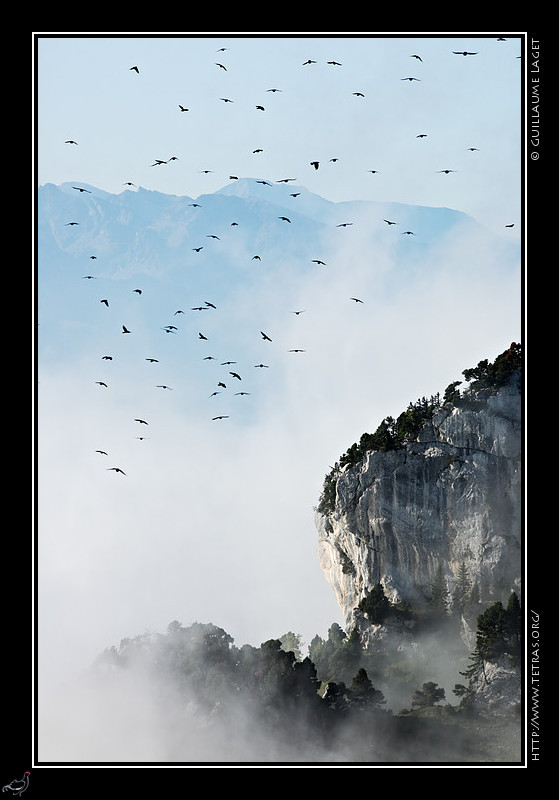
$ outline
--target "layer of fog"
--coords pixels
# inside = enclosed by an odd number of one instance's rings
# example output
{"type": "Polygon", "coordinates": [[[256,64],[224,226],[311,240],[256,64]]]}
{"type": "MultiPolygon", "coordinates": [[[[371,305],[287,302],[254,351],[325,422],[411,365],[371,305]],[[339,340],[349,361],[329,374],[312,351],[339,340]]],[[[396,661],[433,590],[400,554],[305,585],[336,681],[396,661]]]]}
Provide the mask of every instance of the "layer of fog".
{"type": "MultiPolygon", "coordinates": [[[[470,237],[442,243],[425,264],[414,258],[412,273],[393,280],[391,250],[364,262],[356,235],[330,254],[326,281],[320,273],[305,275],[296,287],[263,281],[257,295],[247,293],[227,322],[245,320],[255,305],[267,308],[266,325],[282,334],[274,337],[275,374],[252,368],[250,397],[209,399],[211,381],[188,385],[186,373],[173,375],[173,392],[154,389],[156,381],[132,370],[107,390],[95,384],[99,352],[85,354],[78,364],[39,369],[38,536],[39,661],[42,714],[49,719],[42,735],[45,749],[58,740],[52,726],[66,730],[72,702],[58,719],[48,697],[106,647],[147,630],[163,631],[170,620],[211,622],[228,631],[237,646],[258,644],[291,630],[302,635],[305,644],[341,617],[317,564],[313,510],[319,499],[323,477],[337,458],[366,430],[373,431],[387,414],[396,415],[417,398],[439,392],[482,358],[492,359],[520,336],[520,279],[518,271],[488,261],[485,246],[470,237]],[[250,401],[252,411],[235,424],[232,401],[250,401]],[[213,421],[216,408],[223,408],[229,419],[213,421]],[[150,418],[149,429],[134,422],[136,417],[150,418]],[[108,470],[115,465],[125,470],[126,476],[108,470]],[[301,347],[307,352],[295,355],[287,350],[301,347]],[[352,295],[364,299],[363,305],[350,301],[352,295]]],[[[77,751],[99,752],[99,760],[157,760],[157,753],[169,759],[168,748],[144,701],[143,724],[134,718],[134,730],[145,730],[136,743],[127,735],[130,706],[125,702],[120,733],[109,700],[112,735],[86,712],[61,758],[71,761],[77,751]]],[[[263,343],[258,340],[246,350],[247,365],[263,343]]],[[[92,714],[103,717],[104,699],[98,706],[92,694],[92,714]]],[[[138,687],[128,687],[133,699],[138,687]]],[[[123,700],[128,690],[117,690],[123,700]]]]}

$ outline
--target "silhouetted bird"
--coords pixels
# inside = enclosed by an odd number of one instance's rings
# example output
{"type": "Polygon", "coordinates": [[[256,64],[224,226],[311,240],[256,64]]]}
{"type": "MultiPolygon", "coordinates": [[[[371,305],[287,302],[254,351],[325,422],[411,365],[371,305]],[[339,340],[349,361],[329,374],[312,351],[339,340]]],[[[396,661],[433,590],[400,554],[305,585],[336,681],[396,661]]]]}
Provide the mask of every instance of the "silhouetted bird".
{"type": "Polygon", "coordinates": [[[353,223],[342,223],[340,224],[339,224],[335,227],[344,227],[353,225],[353,223]]]}
{"type": "Polygon", "coordinates": [[[382,220],[389,225],[394,225],[399,223],[392,221],[386,219],[382,220]]]}
{"type": "Polygon", "coordinates": [[[77,222],[70,222],[65,224],[67,225],[65,226],[70,226],[79,225],[79,223],[77,222]]]}
{"type": "Polygon", "coordinates": [[[310,165],[314,166],[315,170],[318,170],[319,166],[319,162],[317,161],[312,161],[314,162],[310,162],[310,165]]]}
{"type": "Polygon", "coordinates": [[[77,142],[73,140],[66,140],[65,143],[74,144],[72,145],[77,145],[77,142]]]}
{"type": "Polygon", "coordinates": [[[451,173],[456,172],[455,170],[445,169],[444,170],[440,170],[436,172],[447,174],[451,173]]]}
{"type": "Polygon", "coordinates": [[[74,189],[79,191],[80,193],[87,192],[85,193],[90,193],[92,192],[84,188],[80,187],[73,187],[74,189]]]}
{"type": "Polygon", "coordinates": [[[313,259],[312,262],[320,265],[326,265],[325,262],[322,261],[318,259],[313,259]]]}
{"type": "Polygon", "coordinates": [[[255,368],[268,368],[269,366],[269,365],[262,364],[255,365],[255,368]]]}
{"type": "Polygon", "coordinates": [[[104,387],[108,388],[108,387],[106,383],[101,381],[96,381],[96,384],[100,385],[104,387]]]}
{"type": "Polygon", "coordinates": [[[139,74],[139,68],[137,66],[133,66],[129,69],[135,71],[139,74]]]}
{"type": "Polygon", "coordinates": [[[459,51],[453,51],[454,54],[459,54],[464,56],[473,55],[477,54],[477,52],[459,51]]]}
{"type": "Polygon", "coordinates": [[[407,77],[400,80],[415,81],[419,81],[421,80],[414,77],[407,77]]]}
{"type": "Polygon", "coordinates": [[[199,333],[199,338],[202,340],[207,340],[207,337],[205,336],[201,333],[199,333]]]}
{"type": "Polygon", "coordinates": [[[113,467],[115,468],[108,468],[108,471],[114,471],[121,474],[126,475],[123,470],[117,467],[113,467]]]}
{"type": "Polygon", "coordinates": [[[262,331],[261,330],[261,334],[263,338],[263,339],[271,342],[272,341],[270,337],[262,331]]]}
{"type": "Polygon", "coordinates": [[[403,235],[416,235],[411,231],[406,231],[401,234],[403,235]]]}
{"type": "Polygon", "coordinates": [[[122,333],[125,334],[129,334],[130,332],[123,324],[122,326],[122,333]]]}
{"type": "Polygon", "coordinates": [[[238,373],[234,372],[230,372],[229,374],[233,377],[239,380],[242,380],[240,375],[238,373]]]}
{"type": "Polygon", "coordinates": [[[217,416],[213,418],[212,419],[212,420],[216,420],[227,419],[228,417],[228,415],[219,415],[221,416],[217,416]]]}
{"type": "Polygon", "coordinates": [[[135,418],[135,421],[139,422],[137,423],[148,425],[148,423],[144,420],[139,418],[135,418]]]}
{"type": "Polygon", "coordinates": [[[102,360],[113,360],[113,357],[108,355],[106,355],[102,357],[102,360]]]}
{"type": "Polygon", "coordinates": [[[260,105],[256,105],[255,108],[258,110],[265,111],[265,107],[264,107],[260,105]]]}
{"type": "Polygon", "coordinates": [[[361,299],[354,297],[349,298],[357,303],[363,303],[363,301],[361,299]]]}
{"type": "Polygon", "coordinates": [[[314,64],[312,63],[317,63],[316,61],[309,59],[305,62],[303,62],[303,65],[314,64]]]}
{"type": "Polygon", "coordinates": [[[281,220],[291,223],[291,220],[288,218],[284,216],[279,216],[278,218],[281,220]]]}
{"type": "Polygon", "coordinates": [[[217,62],[216,63],[217,66],[225,71],[227,71],[226,67],[222,64],[217,62]]]}
{"type": "Polygon", "coordinates": [[[353,92],[352,94],[356,96],[362,97],[366,96],[361,92],[353,92]]]}
{"type": "Polygon", "coordinates": [[[420,61],[422,61],[421,57],[420,56],[416,54],[413,54],[409,57],[412,57],[420,61]]]}
{"type": "Polygon", "coordinates": [[[142,294],[142,290],[138,289],[133,290],[134,293],[142,294]]]}
{"type": "Polygon", "coordinates": [[[105,452],[107,451],[100,450],[96,450],[95,452],[100,454],[107,455],[109,455],[105,452]]]}
{"type": "Polygon", "coordinates": [[[188,112],[189,110],[188,108],[184,107],[183,106],[179,104],[180,111],[183,112],[188,112]]]}
{"type": "Polygon", "coordinates": [[[100,300],[101,303],[107,305],[105,306],[109,307],[109,303],[107,299],[104,299],[100,300]]]}

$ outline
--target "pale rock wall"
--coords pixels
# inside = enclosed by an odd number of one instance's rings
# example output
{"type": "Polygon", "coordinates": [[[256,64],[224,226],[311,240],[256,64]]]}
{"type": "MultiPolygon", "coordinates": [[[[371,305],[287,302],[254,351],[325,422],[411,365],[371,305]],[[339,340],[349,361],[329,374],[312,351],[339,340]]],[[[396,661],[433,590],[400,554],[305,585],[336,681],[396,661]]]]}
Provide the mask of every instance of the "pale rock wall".
{"type": "Polygon", "coordinates": [[[519,380],[514,380],[484,401],[481,408],[442,407],[416,438],[400,450],[368,453],[360,464],[342,469],[337,480],[335,509],[329,514],[315,513],[319,541],[318,556],[323,573],[333,589],[349,630],[355,623],[354,610],[362,598],[380,581],[391,602],[407,601],[416,606],[427,603],[438,566],[442,566],[449,591],[453,591],[461,563],[466,565],[470,579],[478,583],[482,602],[507,601],[511,591],[520,592],[521,576],[522,497],[522,406],[519,380]]]}

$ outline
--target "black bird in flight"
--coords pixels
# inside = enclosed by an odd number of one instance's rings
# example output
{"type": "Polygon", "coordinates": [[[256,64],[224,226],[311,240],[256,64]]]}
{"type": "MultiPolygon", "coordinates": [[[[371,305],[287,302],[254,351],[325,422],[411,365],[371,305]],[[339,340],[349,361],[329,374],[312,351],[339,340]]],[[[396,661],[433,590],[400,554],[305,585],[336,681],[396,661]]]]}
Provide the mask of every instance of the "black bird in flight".
{"type": "Polygon", "coordinates": [[[106,355],[102,357],[102,360],[113,360],[113,357],[108,355],[106,355]]]}
{"type": "Polygon", "coordinates": [[[222,382],[218,382],[218,387],[223,388],[227,388],[225,384],[222,382]]]}
{"type": "Polygon", "coordinates": [[[129,334],[130,332],[123,324],[122,326],[122,333],[125,334],[129,334]]]}
{"type": "Polygon", "coordinates": [[[158,363],[158,359],[152,358],[146,358],[145,360],[151,363],[158,363]]]}
{"type": "Polygon", "coordinates": [[[80,187],[74,187],[76,186],[72,187],[76,190],[77,190],[82,193],[84,192],[88,193],[90,193],[92,192],[84,188],[80,187]]]}
{"type": "Polygon", "coordinates": [[[70,222],[65,224],[67,225],[65,226],[70,226],[79,225],[79,223],[77,222],[70,222]]]}
{"type": "Polygon", "coordinates": [[[301,315],[299,314],[304,313],[305,310],[300,310],[299,311],[295,311],[291,312],[294,313],[296,315],[301,315]]]}
{"type": "Polygon", "coordinates": [[[205,301],[206,305],[209,307],[216,309],[216,306],[212,303],[208,301],[205,301]]]}
{"type": "Polygon", "coordinates": [[[510,228],[514,227],[514,223],[510,224],[505,225],[506,228],[510,228]]]}
{"type": "Polygon", "coordinates": [[[293,350],[289,350],[289,352],[296,353],[302,353],[306,351],[302,349],[291,349],[293,350]]]}
{"type": "Polygon", "coordinates": [[[230,372],[229,374],[233,377],[239,380],[242,380],[240,375],[238,373],[234,372],[230,372]]]}
{"type": "Polygon", "coordinates": [[[139,74],[139,70],[138,66],[133,66],[129,69],[135,71],[139,74]]]}
{"type": "Polygon", "coordinates": [[[349,298],[357,303],[363,303],[363,301],[361,299],[354,297],[349,298]]]}
{"type": "Polygon", "coordinates": [[[269,366],[269,365],[262,364],[255,365],[255,368],[268,368],[269,366]]]}
{"type": "Polygon", "coordinates": [[[477,54],[477,52],[459,51],[453,51],[454,54],[459,54],[464,56],[473,55],[477,54]]]}
{"type": "Polygon", "coordinates": [[[104,304],[108,307],[109,307],[109,303],[107,299],[104,299],[100,300],[100,303],[104,304]]]}
{"type": "Polygon", "coordinates": [[[416,235],[411,231],[406,231],[401,234],[403,235],[416,235]]]}
{"type": "Polygon", "coordinates": [[[129,181],[127,182],[126,182],[122,185],[132,186],[136,186],[136,185],[129,181]]]}
{"type": "Polygon", "coordinates": [[[82,276],[82,279],[98,279],[94,276],[88,275],[84,276],[82,276]]]}
{"type": "Polygon", "coordinates": [[[199,338],[202,340],[207,340],[207,337],[205,336],[201,333],[199,333],[199,338]]]}
{"type": "Polygon", "coordinates": [[[227,71],[226,67],[222,64],[217,62],[216,63],[217,66],[225,71],[227,71]]]}
{"type": "Polygon", "coordinates": [[[226,365],[232,365],[238,363],[235,361],[229,361],[227,362],[222,362],[221,366],[226,365]]]}
{"type": "Polygon", "coordinates": [[[221,416],[217,416],[213,418],[212,419],[212,420],[216,420],[227,419],[228,417],[228,415],[219,415],[221,416]]]}
{"type": "Polygon", "coordinates": [[[419,81],[421,80],[414,77],[407,77],[400,80],[415,81],[419,81]]]}
{"type": "Polygon", "coordinates": [[[135,293],[137,293],[141,295],[142,294],[142,290],[140,289],[136,289],[132,291],[135,293]]]}
{"type": "Polygon", "coordinates": [[[420,61],[422,61],[422,59],[419,55],[415,54],[413,54],[409,57],[412,57],[420,61]]]}
{"type": "Polygon", "coordinates": [[[279,216],[278,218],[281,220],[291,223],[291,220],[288,218],[284,216],[279,216]]]}
{"type": "Polygon", "coordinates": [[[320,265],[326,265],[325,262],[322,261],[318,259],[313,259],[312,262],[320,265]]]}
{"type": "Polygon", "coordinates": [[[65,143],[68,143],[73,145],[77,145],[78,143],[76,141],[72,140],[66,140],[65,143]]]}
{"type": "Polygon", "coordinates": [[[144,420],[136,417],[134,421],[139,422],[137,423],[148,425],[148,423],[144,420]]]}
{"type": "Polygon", "coordinates": [[[399,224],[396,222],[392,221],[385,219],[384,218],[385,224],[386,222],[389,226],[392,225],[399,224]]]}
{"type": "Polygon", "coordinates": [[[302,64],[305,65],[317,63],[316,61],[309,59],[307,61],[302,64]]]}
{"type": "Polygon", "coordinates": [[[165,385],[157,385],[156,388],[159,388],[171,390],[171,387],[169,387],[165,385]]]}
{"type": "Polygon", "coordinates": [[[106,383],[105,383],[102,381],[96,381],[96,385],[97,384],[104,387],[108,388],[106,383]]]}
{"type": "Polygon", "coordinates": [[[427,134],[420,134],[415,137],[417,138],[426,138],[427,136],[427,134]]]}
{"type": "Polygon", "coordinates": [[[263,340],[266,340],[272,342],[271,338],[266,334],[262,331],[260,332],[263,338],[263,340]]]}
{"type": "Polygon", "coordinates": [[[272,92],[277,93],[275,92],[279,92],[283,91],[277,88],[271,88],[266,91],[268,92],[272,92]]]}
{"type": "Polygon", "coordinates": [[[234,102],[231,99],[227,98],[220,98],[223,102],[228,103],[234,102]]]}
{"type": "Polygon", "coordinates": [[[180,111],[183,112],[188,112],[189,110],[188,108],[184,107],[183,106],[179,104],[180,111]]]}
{"type": "Polygon", "coordinates": [[[265,107],[261,105],[257,105],[254,107],[258,110],[265,111],[265,107]]]}
{"type": "Polygon", "coordinates": [[[455,170],[445,169],[444,170],[440,170],[436,172],[447,174],[451,173],[456,172],[455,170]]]}
{"type": "Polygon", "coordinates": [[[126,473],[121,469],[117,467],[113,467],[115,468],[108,468],[108,471],[114,471],[121,474],[126,475],[126,473]]]}
{"type": "Polygon", "coordinates": [[[314,166],[315,170],[318,170],[319,166],[319,161],[312,161],[314,162],[310,162],[310,165],[314,166]]]}
{"type": "Polygon", "coordinates": [[[341,223],[336,226],[337,227],[344,227],[353,225],[353,223],[341,223]]]}
{"type": "Polygon", "coordinates": [[[196,248],[192,248],[195,252],[199,252],[204,248],[202,247],[194,247],[196,248]]]}
{"type": "Polygon", "coordinates": [[[235,393],[236,396],[241,396],[248,395],[251,393],[244,391],[240,392],[235,393]]]}
{"type": "Polygon", "coordinates": [[[352,94],[356,96],[362,97],[366,96],[361,92],[353,92],[352,94]]]}
{"type": "Polygon", "coordinates": [[[107,451],[100,450],[96,450],[95,452],[100,454],[107,455],[109,455],[105,452],[107,451]]]}

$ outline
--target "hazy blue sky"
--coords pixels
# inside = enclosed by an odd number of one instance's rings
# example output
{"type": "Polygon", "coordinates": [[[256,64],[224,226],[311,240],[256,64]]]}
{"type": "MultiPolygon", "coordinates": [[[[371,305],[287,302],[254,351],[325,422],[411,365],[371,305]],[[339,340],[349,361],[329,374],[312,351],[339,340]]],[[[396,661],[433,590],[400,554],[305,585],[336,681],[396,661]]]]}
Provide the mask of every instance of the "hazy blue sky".
{"type": "Polygon", "coordinates": [[[175,36],[70,35],[39,38],[37,57],[38,183],[80,180],[117,194],[127,181],[166,193],[194,196],[221,188],[232,175],[278,180],[294,177],[307,188],[331,200],[377,199],[460,209],[497,230],[510,223],[520,226],[521,176],[521,91],[523,66],[520,35],[488,34],[470,36],[431,34],[357,36],[339,35],[302,36],[289,34],[175,36]],[[167,160],[174,155],[178,160],[152,168],[155,159],[167,160]],[[456,55],[453,51],[477,53],[471,56],[456,55]],[[318,171],[309,163],[318,159],[318,171]]]}
{"type": "MultiPolygon", "coordinates": [[[[366,430],[375,429],[385,415],[400,413],[410,401],[443,389],[480,358],[494,357],[520,334],[519,271],[505,285],[484,266],[484,251],[472,242],[465,257],[463,242],[439,253],[433,282],[400,295],[398,308],[373,304],[354,330],[358,348],[339,338],[340,327],[350,320],[333,305],[330,295],[345,296],[352,276],[368,281],[356,241],[327,292],[320,320],[307,313],[307,343],[325,342],[320,356],[288,373],[273,413],[240,442],[237,431],[221,428],[219,442],[174,406],[164,436],[151,442],[150,459],[135,465],[142,480],[105,481],[116,476],[91,465],[101,408],[86,358],[41,374],[39,497],[43,637],[54,645],[48,656],[57,670],[62,650],[73,663],[144,629],[161,630],[173,619],[213,623],[225,628],[238,645],[259,643],[292,629],[307,642],[339,617],[333,594],[318,568],[312,509],[329,466],[366,430]],[[185,490],[200,501],[194,506],[185,502],[185,490]],[[73,652],[67,652],[68,636],[75,636],[73,652]]],[[[125,191],[127,182],[160,192],[195,198],[229,184],[231,175],[279,181],[288,178],[331,201],[370,200],[452,208],[467,213],[501,237],[520,240],[522,207],[521,96],[522,85],[521,34],[278,35],[38,35],[36,70],[36,170],[38,183],[87,183],[112,194],[125,191]]]]}

